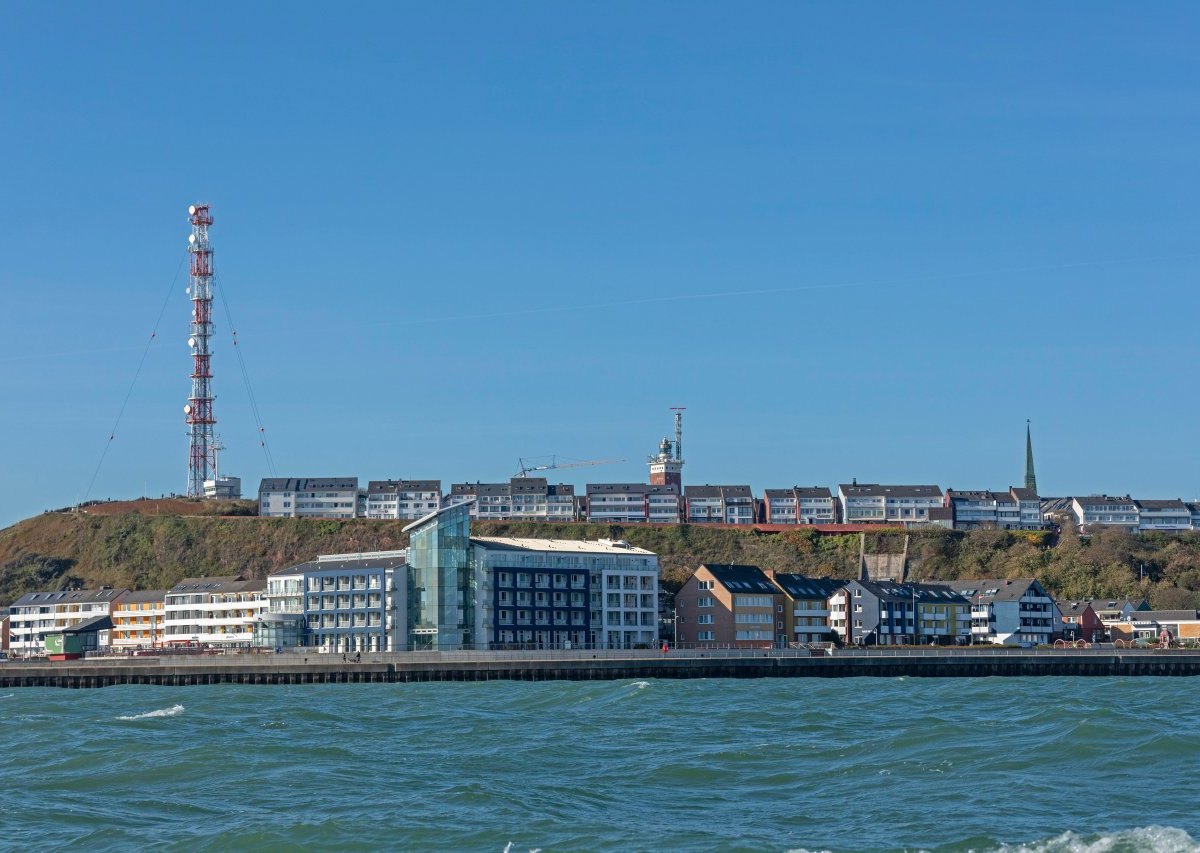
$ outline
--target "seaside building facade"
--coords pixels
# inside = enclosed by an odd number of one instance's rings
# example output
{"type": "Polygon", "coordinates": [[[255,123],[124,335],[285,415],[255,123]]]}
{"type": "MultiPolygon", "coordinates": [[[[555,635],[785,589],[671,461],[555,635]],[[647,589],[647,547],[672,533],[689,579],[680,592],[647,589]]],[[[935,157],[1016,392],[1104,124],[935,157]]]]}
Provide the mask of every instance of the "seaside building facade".
{"type": "Polygon", "coordinates": [[[442,500],[440,480],[377,480],[369,482],[365,494],[361,496],[361,516],[372,519],[397,519],[416,520],[439,508],[442,500]]]}
{"type": "Polygon", "coordinates": [[[1063,621],[1061,631],[1063,639],[1071,641],[1099,642],[1104,640],[1107,631],[1088,600],[1077,601],[1057,600],[1055,604],[1063,621]]]}
{"type": "Polygon", "coordinates": [[[477,634],[493,647],[580,648],[631,648],[654,645],[658,637],[658,564],[657,555],[619,540],[565,540],[500,537],[471,537],[471,562],[484,604],[478,610],[480,622],[477,634]]]}
{"type": "Polygon", "coordinates": [[[443,505],[450,506],[469,504],[472,517],[482,521],[508,521],[512,520],[558,522],[569,522],[577,519],[575,490],[572,484],[549,484],[545,477],[514,477],[507,483],[464,483],[454,484],[443,505]]]}
{"type": "Polygon", "coordinates": [[[1192,515],[1187,505],[1180,499],[1157,500],[1137,499],[1134,503],[1138,516],[1138,531],[1180,532],[1192,529],[1192,515]]]}
{"type": "Polygon", "coordinates": [[[602,484],[586,484],[586,518],[589,522],[677,524],[682,520],[680,487],[675,484],[606,483],[602,484]]]}
{"type": "Polygon", "coordinates": [[[407,649],[407,551],[400,550],[351,554],[323,555],[312,561],[278,571],[269,576],[265,593],[266,604],[254,628],[254,645],[269,648],[300,646],[312,647],[322,652],[345,653],[396,651],[407,649]]]}
{"type": "Polygon", "coordinates": [[[854,580],[830,595],[831,626],[845,644],[872,645],[908,645],[928,643],[957,644],[969,642],[971,635],[970,604],[962,595],[937,584],[883,581],[854,580]]]}
{"type": "Polygon", "coordinates": [[[1094,525],[1121,527],[1132,530],[1138,527],[1137,505],[1131,497],[1112,497],[1105,495],[1072,497],[1071,509],[1075,519],[1081,530],[1094,525]]]}
{"type": "Polygon", "coordinates": [[[258,496],[260,517],[280,517],[339,519],[355,518],[358,514],[359,500],[358,481],[356,477],[338,478],[264,478],[260,483],[258,496]]]}
{"type": "Polygon", "coordinates": [[[137,649],[156,649],[162,646],[164,631],[165,603],[166,590],[143,590],[139,591],[128,591],[115,600],[111,608],[112,627],[109,636],[109,644],[114,651],[129,651],[137,649]]]}
{"type": "Polygon", "coordinates": [[[684,487],[684,493],[687,522],[691,524],[719,523],[726,524],[753,524],[756,520],[756,508],[754,496],[749,485],[697,485],[684,487]]]}
{"type": "Polygon", "coordinates": [[[46,637],[100,616],[110,616],[114,602],[129,591],[124,588],[118,589],[103,587],[95,590],[36,592],[24,595],[11,605],[9,612],[9,637],[10,650],[14,655],[39,656],[44,653],[46,637]]]}
{"type": "Polygon", "coordinates": [[[804,487],[794,486],[786,489],[766,489],[764,495],[764,514],[766,523],[782,525],[793,524],[832,524],[837,522],[836,504],[830,488],[824,487],[804,487]]]}
{"type": "Polygon", "coordinates": [[[1001,645],[1046,645],[1061,633],[1062,618],[1054,601],[1038,581],[1032,578],[1014,579],[970,579],[936,582],[957,593],[970,602],[972,622],[971,637],[975,643],[985,642],[1001,645]]]}
{"type": "Polygon", "coordinates": [[[876,523],[912,525],[927,523],[929,519],[929,510],[943,507],[944,497],[941,488],[935,485],[895,485],[863,484],[853,483],[839,485],[838,496],[842,509],[843,523],[876,523]]]}
{"type": "Polygon", "coordinates": [[[766,648],[785,645],[789,642],[784,619],[785,593],[758,566],[729,564],[704,564],[698,568],[675,596],[677,642],[689,646],[747,648],[766,648]]]}
{"type": "Polygon", "coordinates": [[[789,643],[801,645],[815,643],[829,642],[831,638],[829,598],[845,585],[845,581],[828,578],[809,578],[799,574],[779,573],[769,570],[765,573],[783,593],[783,634],[789,643]]]}
{"type": "Polygon", "coordinates": [[[163,646],[210,646],[224,648],[247,648],[252,645],[254,625],[265,607],[264,593],[267,583],[263,580],[246,580],[239,576],[184,579],[166,592],[164,599],[163,646]]]}

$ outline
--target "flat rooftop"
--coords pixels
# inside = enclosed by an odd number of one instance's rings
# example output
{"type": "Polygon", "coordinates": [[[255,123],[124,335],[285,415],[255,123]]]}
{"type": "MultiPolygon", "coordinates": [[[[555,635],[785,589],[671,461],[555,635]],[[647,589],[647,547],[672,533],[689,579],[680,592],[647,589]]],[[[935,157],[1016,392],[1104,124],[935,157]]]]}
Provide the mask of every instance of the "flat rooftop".
{"type": "Polygon", "coordinates": [[[578,540],[500,537],[481,537],[473,536],[470,541],[492,548],[501,549],[545,552],[584,553],[623,555],[656,556],[654,552],[641,548],[612,540],[578,540]]]}

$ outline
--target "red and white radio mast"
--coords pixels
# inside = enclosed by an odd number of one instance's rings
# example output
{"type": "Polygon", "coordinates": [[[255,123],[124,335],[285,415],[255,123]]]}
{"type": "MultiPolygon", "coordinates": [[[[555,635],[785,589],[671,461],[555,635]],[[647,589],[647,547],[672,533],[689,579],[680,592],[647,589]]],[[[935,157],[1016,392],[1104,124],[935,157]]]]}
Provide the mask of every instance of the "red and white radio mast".
{"type": "Polygon", "coordinates": [[[212,316],[212,250],[209,244],[208,229],[213,221],[209,204],[196,204],[188,208],[192,232],[189,238],[190,270],[190,291],[193,310],[188,344],[193,354],[192,390],[188,402],[184,407],[185,420],[189,427],[188,496],[202,498],[205,494],[205,481],[215,479],[217,446],[214,440],[214,424],[210,343],[213,331],[212,316]]]}

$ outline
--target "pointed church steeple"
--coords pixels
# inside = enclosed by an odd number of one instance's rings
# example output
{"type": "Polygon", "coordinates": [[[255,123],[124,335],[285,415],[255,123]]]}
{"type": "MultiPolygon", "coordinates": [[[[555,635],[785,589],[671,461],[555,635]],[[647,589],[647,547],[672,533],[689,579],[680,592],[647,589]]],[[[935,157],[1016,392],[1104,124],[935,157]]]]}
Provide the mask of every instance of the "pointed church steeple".
{"type": "Polygon", "coordinates": [[[1030,423],[1027,419],[1026,465],[1026,470],[1024,484],[1025,488],[1033,490],[1036,494],[1037,487],[1032,448],[1030,428],[1030,423]]]}

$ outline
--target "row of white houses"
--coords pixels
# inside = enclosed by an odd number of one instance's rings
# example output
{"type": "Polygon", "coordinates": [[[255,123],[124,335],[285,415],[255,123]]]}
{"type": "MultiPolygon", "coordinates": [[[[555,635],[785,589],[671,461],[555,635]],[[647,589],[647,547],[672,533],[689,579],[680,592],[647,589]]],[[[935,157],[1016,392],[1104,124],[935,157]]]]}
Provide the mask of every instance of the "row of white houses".
{"type": "Polygon", "coordinates": [[[1200,530],[1200,502],[1095,495],[1044,499],[1031,487],[1013,487],[1003,490],[961,490],[928,485],[841,483],[835,491],[823,486],[798,486],[765,490],[760,499],[748,485],[694,485],[627,483],[587,483],[584,494],[577,495],[575,485],[550,483],[543,477],[516,477],[505,483],[456,483],[443,495],[441,480],[371,480],[365,490],[352,478],[267,478],[260,485],[258,510],[262,517],[417,519],[441,508],[469,503],[472,518],[477,520],[615,523],[777,525],[885,524],[912,527],[931,525],[959,529],[988,528],[1038,530],[1069,516],[1081,527],[1107,525],[1142,531],[1200,530]]]}

